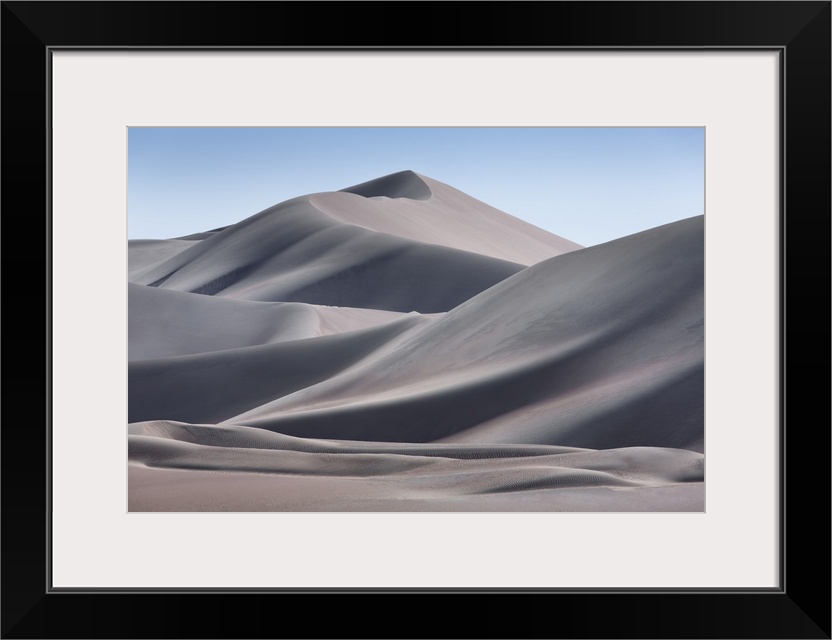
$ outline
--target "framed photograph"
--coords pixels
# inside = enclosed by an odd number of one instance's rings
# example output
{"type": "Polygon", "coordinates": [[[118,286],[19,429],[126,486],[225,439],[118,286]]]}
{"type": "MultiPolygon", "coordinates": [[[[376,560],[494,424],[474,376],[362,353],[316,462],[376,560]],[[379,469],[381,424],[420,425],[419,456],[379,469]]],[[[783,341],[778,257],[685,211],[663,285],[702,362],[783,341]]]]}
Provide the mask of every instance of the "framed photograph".
{"type": "Polygon", "coordinates": [[[191,637],[436,635],[435,623],[418,618],[400,630],[291,622],[275,631],[272,609],[304,597],[338,607],[378,596],[411,621],[413,606],[429,601],[465,623],[467,635],[603,637],[830,637],[828,404],[810,372],[829,365],[816,334],[829,337],[830,3],[59,3],[3,2],[2,30],[4,107],[5,333],[15,376],[7,375],[3,437],[2,637],[191,637]],[[511,616],[482,616],[482,599],[513,595],[511,616]],[[539,628],[541,605],[556,613],[556,631],[539,628]],[[176,629],[142,613],[172,613],[176,629]]]}

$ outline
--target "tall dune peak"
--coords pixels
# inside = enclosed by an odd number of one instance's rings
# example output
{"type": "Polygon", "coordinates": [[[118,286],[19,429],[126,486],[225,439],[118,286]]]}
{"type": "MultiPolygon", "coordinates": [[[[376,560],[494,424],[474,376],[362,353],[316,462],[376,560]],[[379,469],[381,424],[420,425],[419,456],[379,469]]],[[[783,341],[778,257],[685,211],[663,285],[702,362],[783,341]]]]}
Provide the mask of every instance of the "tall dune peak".
{"type": "Polygon", "coordinates": [[[409,169],[387,175],[340,190],[344,192],[351,193],[369,198],[373,197],[404,198],[415,200],[429,200],[433,194],[427,183],[417,174],[409,169]]]}

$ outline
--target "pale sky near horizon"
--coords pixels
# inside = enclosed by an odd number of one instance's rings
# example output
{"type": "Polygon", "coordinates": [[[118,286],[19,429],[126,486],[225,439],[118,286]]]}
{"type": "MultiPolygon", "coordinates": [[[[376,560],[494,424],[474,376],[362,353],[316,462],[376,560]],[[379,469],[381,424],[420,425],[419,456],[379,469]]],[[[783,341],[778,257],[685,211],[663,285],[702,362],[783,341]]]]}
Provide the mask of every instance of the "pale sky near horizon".
{"type": "Polygon", "coordinates": [[[333,191],[406,169],[434,178],[525,221],[587,247],[666,223],[704,213],[704,128],[522,128],[130,128],[128,134],[128,235],[129,239],[176,237],[232,224],[288,199],[321,191],[333,191]]]}

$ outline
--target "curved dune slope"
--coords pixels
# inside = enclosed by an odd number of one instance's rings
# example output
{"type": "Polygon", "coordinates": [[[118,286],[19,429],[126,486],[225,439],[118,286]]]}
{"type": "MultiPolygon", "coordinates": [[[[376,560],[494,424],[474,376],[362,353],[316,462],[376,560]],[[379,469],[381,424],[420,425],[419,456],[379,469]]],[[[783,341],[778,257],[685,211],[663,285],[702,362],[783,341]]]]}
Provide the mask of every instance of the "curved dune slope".
{"type": "Polygon", "coordinates": [[[701,449],[703,436],[703,219],[699,216],[542,262],[486,291],[414,333],[392,353],[371,358],[344,373],[263,406],[229,418],[229,422],[252,425],[294,435],[370,440],[425,442],[446,439],[484,443],[539,443],[595,448],[646,445],[701,449]]]}
{"type": "Polygon", "coordinates": [[[582,247],[580,245],[545,231],[507,214],[443,183],[410,171],[405,171],[333,193],[316,194],[309,199],[315,207],[337,220],[369,229],[423,242],[441,245],[513,262],[527,266],[582,247]]]}
{"type": "Polygon", "coordinates": [[[167,240],[128,240],[128,278],[132,280],[140,277],[145,272],[151,269],[160,263],[193,246],[196,241],[181,239],[171,239],[167,240]]]}
{"type": "Polygon", "coordinates": [[[399,320],[405,314],[371,309],[320,306],[300,303],[257,302],[199,295],[130,283],[128,287],[128,307],[129,361],[136,361],[212,352],[309,338],[363,329],[399,320]]]}
{"type": "Polygon", "coordinates": [[[206,295],[258,301],[280,301],[378,309],[391,311],[432,313],[446,311],[522,269],[522,265],[477,254],[370,230],[338,221],[314,207],[309,196],[285,202],[213,234],[131,278],[134,283],[206,295]]]}
{"type": "Polygon", "coordinates": [[[128,422],[135,422],[160,418],[196,422],[218,422],[331,377],[379,350],[395,344],[394,338],[429,320],[414,314],[377,327],[317,338],[174,357],[136,361],[129,363],[128,422]]]}

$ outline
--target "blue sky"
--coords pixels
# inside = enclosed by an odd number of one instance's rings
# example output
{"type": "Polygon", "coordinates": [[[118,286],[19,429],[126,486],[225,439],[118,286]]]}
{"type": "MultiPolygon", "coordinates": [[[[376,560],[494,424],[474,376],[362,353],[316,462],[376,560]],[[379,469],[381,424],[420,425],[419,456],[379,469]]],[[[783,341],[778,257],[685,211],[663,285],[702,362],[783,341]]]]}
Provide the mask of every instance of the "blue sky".
{"type": "Polygon", "coordinates": [[[704,212],[704,128],[130,128],[128,134],[128,238],[173,238],[231,224],[292,197],[323,191],[333,191],[407,168],[446,183],[501,210],[586,247],[704,212]]]}

